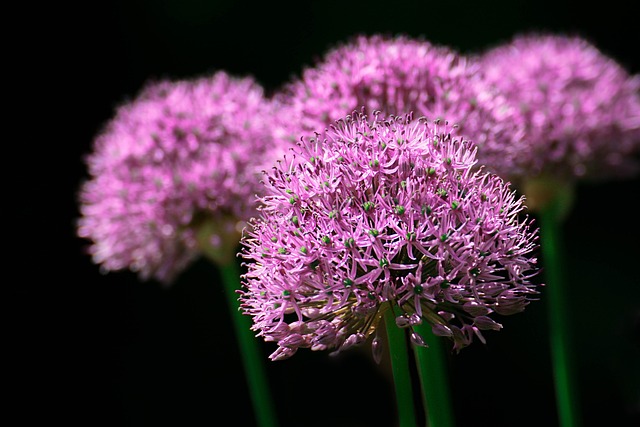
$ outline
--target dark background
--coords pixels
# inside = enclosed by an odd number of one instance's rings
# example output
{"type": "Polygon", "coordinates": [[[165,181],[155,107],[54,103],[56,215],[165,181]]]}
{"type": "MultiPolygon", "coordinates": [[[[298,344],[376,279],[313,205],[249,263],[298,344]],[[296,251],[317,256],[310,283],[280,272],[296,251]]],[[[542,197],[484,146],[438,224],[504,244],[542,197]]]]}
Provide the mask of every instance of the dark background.
{"type": "MultiPolygon", "coordinates": [[[[134,0],[87,6],[64,3],[5,12],[5,20],[15,25],[5,36],[5,92],[16,97],[5,101],[12,113],[5,115],[5,201],[1,210],[9,236],[4,258],[4,336],[6,406],[16,417],[11,425],[32,425],[38,419],[70,426],[174,426],[255,425],[218,271],[204,260],[196,263],[168,290],[153,282],[141,282],[130,271],[103,275],[85,253],[87,243],[75,237],[74,223],[78,215],[76,192],[86,173],[83,158],[91,149],[92,139],[120,103],[132,98],[149,78],[190,78],[220,69],[236,74],[252,74],[271,93],[333,45],[359,33],[409,34],[471,52],[508,40],[517,33],[538,29],[582,35],[634,73],[640,73],[638,23],[630,3],[617,0],[594,4],[576,1],[433,2],[398,3],[377,1],[246,2],[190,0],[134,0]]],[[[584,426],[640,426],[640,294],[637,203],[640,179],[578,185],[576,203],[564,227],[568,289],[584,426]]],[[[545,293],[523,313],[501,320],[505,327],[500,333],[487,333],[488,345],[477,343],[448,359],[457,427],[557,426],[546,328],[545,293]]],[[[288,361],[270,362],[265,357],[274,347],[262,346],[282,427],[345,426],[394,426],[395,402],[389,377],[371,362],[368,352],[354,350],[337,359],[304,349],[288,361]]]]}

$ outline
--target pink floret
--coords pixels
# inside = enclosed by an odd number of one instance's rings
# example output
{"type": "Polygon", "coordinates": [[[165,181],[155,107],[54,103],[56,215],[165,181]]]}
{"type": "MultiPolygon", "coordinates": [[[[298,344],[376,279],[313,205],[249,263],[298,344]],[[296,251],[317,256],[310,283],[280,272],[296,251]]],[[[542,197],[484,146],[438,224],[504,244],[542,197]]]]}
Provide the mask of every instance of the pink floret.
{"type": "MultiPolygon", "coordinates": [[[[277,361],[291,356],[300,348],[338,351],[363,343],[372,336],[375,343],[378,324],[385,311],[393,309],[398,327],[409,328],[424,321],[431,325],[435,334],[450,337],[457,351],[470,344],[475,336],[484,341],[481,330],[499,330],[502,326],[490,317],[522,312],[537,291],[531,279],[536,273],[537,232],[523,213],[526,207],[502,179],[476,168],[476,147],[447,123],[403,116],[354,113],[334,122],[323,136],[303,138],[291,156],[285,157],[264,177],[265,189],[259,216],[252,220],[241,241],[247,270],[239,296],[244,314],[252,316],[254,330],[267,341],[279,345],[270,358],[277,361]]],[[[414,344],[420,345],[424,342],[416,332],[411,333],[414,344]]]]}

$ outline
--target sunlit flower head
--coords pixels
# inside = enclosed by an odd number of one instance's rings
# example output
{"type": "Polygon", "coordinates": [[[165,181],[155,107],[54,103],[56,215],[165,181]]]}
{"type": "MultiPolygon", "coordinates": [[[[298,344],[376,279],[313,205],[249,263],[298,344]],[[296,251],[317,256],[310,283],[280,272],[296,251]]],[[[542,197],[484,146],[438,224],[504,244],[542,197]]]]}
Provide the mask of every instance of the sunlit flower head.
{"type": "Polygon", "coordinates": [[[235,77],[220,71],[209,76],[188,80],[172,81],[166,80],[148,83],[134,99],[121,105],[94,140],[93,150],[87,157],[89,178],[82,184],[79,197],[81,213],[78,226],[78,235],[91,240],[90,252],[94,261],[106,271],[129,269],[138,272],[142,279],[154,278],[167,284],[206,248],[224,259],[230,248],[232,260],[237,249],[243,222],[255,214],[255,194],[261,190],[260,171],[271,164],[273,147],[268,126],[270,107],[263,95],[262,87],[250,77],[235,77]]]}
{"type": "Polygon", "coordinates": [[[515,196],[504,180],[475,168],[476,147],[445,122],[401,116],[378,116],[355,112],[335,122],[322,137],[303,138],[291,156],[283,158],[264,178],[266,189],[261,200],[260,216],[251,221],[241,241],[247,270],[239,296],[244,314],[251,316],[256,334],[278,346],[270,358],[277,361],[291,356],[300,348],[340,351],[373,337],[374,349],[378,348],[376,330],[385,311],[393,310],[398,327],[409,328],[413,344],[424,345],[423,338],[414,331],[414,325],[427,321],[435,334],[451,338],[457,351],[471,343],[474,335],[484,342],[481,330],[499,330],[502,326],[491,317],[522,312],[536,290],[530,279],[537,272],[536,259],[531,256],[537,245],[537,233],[524,213],[523,199],[515,196]]]}
{"type": "Polygon", "coordinates": [[[505,144],[495,144],[479,148],[479,160],[500,175],[515,182],[539,176],[547,176],[559,181],[592,180],[627,177],[638,171],[640,146],[640,77],[630,75],[623,66],[581,37],[549,34],[528,34],[516,36],[508,42],[489,49],[478,56],[484,80],[493,92],[507,101],[501,108],[508,111],[504,114],[523,127],[523,134],[513,134],[513,138],[505,144]]]}

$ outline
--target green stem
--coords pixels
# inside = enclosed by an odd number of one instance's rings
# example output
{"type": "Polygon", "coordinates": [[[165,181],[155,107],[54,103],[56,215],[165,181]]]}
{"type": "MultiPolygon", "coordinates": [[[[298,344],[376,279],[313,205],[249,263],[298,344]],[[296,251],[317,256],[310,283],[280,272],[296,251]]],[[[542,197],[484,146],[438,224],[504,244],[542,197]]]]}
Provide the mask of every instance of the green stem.
{"type": "Polygon", "coordinates": [[[241,356],[244,364],[246,377],[259,427],[273,427],[277,426],[274,407],[267,384],[267,378],[257,340],[251,330],[251,320],[240,311],[237,291],[240,285],[240,269],[236,262],[232,261],[218,266],[222,275],[226,294],[239,344],[241,356]]]}
{"type": "Polygon", "coordinates": [[[416,422],[410,371],[407,346],[406,331],[398,327],[395,322],[395,316],[392,309],[388,309],[385,313],[385,323],[388,340],[390,357],[395,389],[398,414],[399,418],[399,427],[416,427],[416,422]]]}
{"type": "Polygon", "coordinates": [[[578,396],[572,362],[573,356],[570,329],[568,320],[566,295],[566,285],[563,269],[566,265],[563,259],[562,235],[561,230],[562,221],[555,203],[550,204],[540,211],[541,247],[546,278],[546,293],[549,315],[549,334],[557,404],[560,427],[576,427],[581,425],[578,407],[578,396]]]}
{"type": "Polygon", "coordinates": [[[451,404],[448,377],[447,373],[448,369],[444,352],[445,348],[440,337],[433,335],[429,323],[425,323],[415,326],[416,331],[424,339],[429,347],[414,346],[422,393],[427,425],[431,427],[454,427],[454,418],[451,404]]]}

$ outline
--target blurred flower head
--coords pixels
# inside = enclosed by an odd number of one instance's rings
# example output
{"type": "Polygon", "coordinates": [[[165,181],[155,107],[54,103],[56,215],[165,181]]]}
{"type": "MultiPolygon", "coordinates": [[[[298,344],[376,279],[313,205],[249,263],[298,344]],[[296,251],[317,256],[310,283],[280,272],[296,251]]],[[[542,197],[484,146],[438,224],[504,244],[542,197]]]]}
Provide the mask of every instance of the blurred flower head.
{"type": "Polygon", "coordinates": [[[138,272],[142,279],[154,278],[167,284],[205,249],[222,260],[235,256],[243,222],[255,214],[255,194],[262,190],[259,180],[261,171],[271,165],[275,150],[269,131],[270,104],[264,99],[262,87],[250,77],[236,77],[219,70],[212,75],[189,80],[149,82],[134,100],[122,104],[94,140],[93,151],[86,157],[90,177],[82,184],[79,196],[81,213],[78,225],[78,235],[91,240],[90,252],[94,261],[106,271],[129,269],[138,272]]]}
{"type": "Polygon", "coordinates": [[[390,36],[377,34],[357,36],[328,50],[314,65],[303,70],[302,76],[289,82],[274,97],[285,113],[286,121],[280,123],[279,137],[295,141],[301,136],[323,131],[333,121],[364,107],[368,111],[380,110],[384,114],[402,115],[412,113],[416,117],[425,116],[432,120],[445,117],[452,123],[458,124],[465,133],[479,139],[477,143],[496,138],[502,133],[504,127],[513,134],[512,121],[494,120],[493,92],[481,91],[477,64],[470,63],[467,58],[449,47],[433,44],[426,40],[402,35],[390,36]]]}
{"type": "Polygon", "coordinates": [[[340,351],[375,336],[379,321],[386,310],[392,310],[399,328],[410,328],[413,343],[423,345],[424,341],[412,327],[427,321],[435,334],[451,338],[457,351],[471,343],[475,335],[484,342],[481,330],[499,330],[502,326],[490,317],[495,314],[508,315],[522,311],[536,290],[530,279],[537,272],[536,259],[531,256],[537,245],[537,232],[522,214],[525,207],[500,177],[474,169],[476,148],[445,122],[412,119],[411,115],[380,117],[375,111],[372,117],[356,112],[335,122],[322,137],[303,138],[292,156],[282,158],[266,177],[259,217],[253,218],[241,242],[247,269],[239,296],[244,313],[251,316],[256,334],[279,346],[269,358],[277,361],[291,356],[300,348],[340,351]]]}
{"type": "Polygon", "coordinates": [[[507,102],[499,107],[508,119],[521,125],[523,133],[513,133],[510,140],[479,147],[479,160],[493,171],[515,182],[543,176],[559,181],[594,180],[627,177],[638,172],[640,145],[640,76],[632,76],[618,63],[581,37],[549,34],[528,34],[516,36],[510,41],[492,48],[478,55],[477,60],[481,67],[486,90],[507,102]]]}

